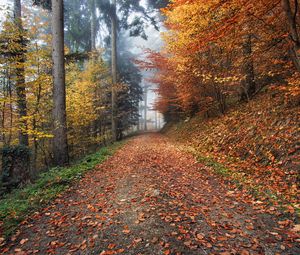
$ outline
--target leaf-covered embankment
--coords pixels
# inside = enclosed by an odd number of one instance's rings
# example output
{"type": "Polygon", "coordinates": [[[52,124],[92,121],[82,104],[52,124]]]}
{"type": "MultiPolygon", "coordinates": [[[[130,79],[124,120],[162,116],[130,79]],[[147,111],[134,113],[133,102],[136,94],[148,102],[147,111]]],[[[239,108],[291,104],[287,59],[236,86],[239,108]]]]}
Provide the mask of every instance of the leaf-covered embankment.
{"type": "MultiPolygon", "coordinates": [[[[300,116],[299,106],[289,106],[285,101],[280,91],[268,91],[257,96],[254,100],[236,107],[227,112],[224,116],[207,119],[198,117],[178,123],[169,123],[165,130],[168,135],[183,143],[185,148],[191,150],[198,156],[199,160],[203,161],[212,166],[219,173],[224,175],[250,191],[261,199],[266,198],[270,199],[275,204],[284,202],[299,209],[299,195],[297,185],[299,178],[300,128],[299,130],[300,116]]],[[[291,211],[295,211],[292,207],[288,206],[291,211]]]]}

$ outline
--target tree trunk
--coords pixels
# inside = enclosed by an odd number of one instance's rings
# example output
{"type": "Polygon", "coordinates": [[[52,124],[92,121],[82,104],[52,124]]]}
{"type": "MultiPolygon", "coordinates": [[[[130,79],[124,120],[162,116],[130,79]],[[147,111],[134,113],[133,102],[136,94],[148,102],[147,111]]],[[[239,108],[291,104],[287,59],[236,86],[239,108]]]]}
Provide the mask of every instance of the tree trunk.
{"type": "Polygon", "coordinates": [[[255,93],[256,89],[255,77],[253,60],[252,57],[252,37],[249,33],[249,35],[246,35],[244,40],[243,47],[243,56],[244,60],[243,67],[243,72],[246,78],[242,80],[242,87],[241,100],[249,100],[251,96],[255,93]]]}
{"type": "Polygon", "coordinates": [[[53,84],[54,82],[53,95],[54,107],[53,111],[54,131],[53,148],[54,164],[61,166],[65,165],[69,163],[68,150],[67,136],[66,113],[66,101],[65,78],[64,48],[64,23],[63,4],[63,0],[52,0],[52,33],[53,37],[52,46],[53,72],[53,84]]]}
{"type": "Polygon", "coordinates": [[[298,5],[298,1],[294,0],[295,2],[295,8],[294,13],[293,13],[290,2],[289,0],[282,0],[282,5],[287,21],[288,26],[289,28],[289,32],[291,40],[293,46],[290,49],[290,54],[295,67],[299,73],[300,71],[300,56],[299,52],[300,48],[300,37],[297,28],[297,23],[298,5]]]}
{"type": "Polygon", "coordinates": [[[147,131],[147,87],[145,84],[144,93],[144,130],[147,131]]]}
{"type": "Polygon", "coordinates": [[[117,83],[117,23],[116,4],[116,0],[112,0],[111,17],[111,47],[111,59],[112,79],[111,102],[112,108],[111,118],[112,130],[112,141],[116,141],[117,137],[117,130],[116,107],[116,95],[115,86],[117,83]]]}
{"type": "MultiPolygon", "coordinates": [[[[94,65],[97,59],[96,46],[96,11],[95,0],[90,0],[89,3],[90,12],[91,18],[91,28],[90,26],[91,32],[91,43],[92,61],[94,65]]],[[[98,117],[91,126],[91,133],[94,138],[97,138],[98,134],[99,124],[99,114],[98,117]]],[[[96,87],[94,91],[95,95],[95,98],[97,98],[98,90],[96,87]]],[[[98,101],[95,102],[97,109],[98,107],[98,101]]]]}
{"type": "Polygon", "coordinates": [[[139,133],[140,129],[140,104],[139,102],[138,113],[139,115],[137,123],[137,130],[139,133]]]}
{"type": "Polygon", "coordinates": [[[18,29],[18,33],[19,37],[18,40],[21,48],[17,54],[18,67],[16,69],[16,85],[17,101],[17,105],[19,117],[19,144],[27,146],[29,145],[28,139],[26,119],[25,121],[24,119],[27,115],[26,95],[25,84],[25,69],[24,65],[25,61],[25,44],[23,36],[23,32],[24,32],[22,23],[22,19],[21,0],[14,0],[14,20],[16,25],[18,29]]]}
{"type": "Polygon", "coordinates": [[[90,5],[91,11],[90,9],[91,13],[91,51],[93,51],[93,53],[96,49],[96,13],[95,0],[91,0],[90,5]]]}
{"type": "Polygon", "coordinates": [[[161,127],[161,117],[159,113],[158,120],[158,128],[160,131],[161,127]]]}

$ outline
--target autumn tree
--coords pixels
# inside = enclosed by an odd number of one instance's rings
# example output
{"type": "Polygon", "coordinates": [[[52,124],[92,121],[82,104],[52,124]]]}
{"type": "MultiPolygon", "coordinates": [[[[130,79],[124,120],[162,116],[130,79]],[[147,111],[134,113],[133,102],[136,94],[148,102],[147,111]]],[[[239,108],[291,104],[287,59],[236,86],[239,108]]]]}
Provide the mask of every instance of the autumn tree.
{"type": "Polygon", "coordinates": [[[264,0],[259,2],[255,1],[210,1],[196,0],[190,1],[174,0],[163,11],[165,18],[165,26],[168,30],[163,35],[165,46],[159,54],[152,52],[147,52],[148,62],[140,63],[141,67],[159,69],[152,81],[159,84],[158,91],[160,96],[156,105],[166,113],[174,112],[180,117],[192,116],[196,114],[202,114],[209,116],[225,112],[229,104],[239,99],[248,100],[254,96],[263,88],[268,85],[275,85],[279,86],[288,83],[292,94],[298,93],[296,86],[298,77],[294,74],[297,69],[297,44],[299,20],[298,15],[298,1],[276,1],[264,0]],[[294,68],[292,63],[289,59],[293,60],[294,68]]]}

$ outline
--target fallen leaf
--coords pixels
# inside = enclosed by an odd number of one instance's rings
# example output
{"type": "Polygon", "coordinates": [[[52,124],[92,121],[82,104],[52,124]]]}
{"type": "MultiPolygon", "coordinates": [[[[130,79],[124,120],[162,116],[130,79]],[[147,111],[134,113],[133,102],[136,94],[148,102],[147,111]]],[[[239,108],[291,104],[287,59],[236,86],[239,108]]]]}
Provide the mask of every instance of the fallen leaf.
{"type": "Polygon", "coordinates": [[[142,242],[142,238],[138,238],[134,239],[134,242],[137,243],[142,242]]]}
{"type": "Polygon", "coordinates": [[[114,249],[116,246],[116,244],[112,244],[114,243],[108,245],[108,249],[114,249]]]}
{"type": "Polygon", "coordinates": [[[171,251],[169,249],[164,251],[164,255],[170,255],[171,253],[171,251]]]}
{"type": "Polygon", "coordinates": [[[20,242],[21,245],[25,244],[29,239],[25,238],[27,239],[22,239],[20,242]]]}
{"type": "Polygon", "coordinates": [[[293,232],[300,232],[300,224],[296,224],[298,225],[294,225],[294,227],[292,229],[293,232]]]}
{"type": "Polygon", "coordinates": [[[205,235],[200,233],[199,232],[196,236],[198,240],[200,240],[204,239],[205,235]]]}
{"type": "Polygon", "coordinates": [[[246,250],[242,250],[240,254],[243,255],[250,255],[250,252],[246,250]]]}
{"type": "Polygon", "coordinates": [[[128,229],[124,229],[122,232],[126,234],[129,234],[131,231],[128,229]]]}
{"type": "Polygon", "coordinates": [[[0,238],[0,247],[4,245],[5,243],[5,238],[0,238]]]}

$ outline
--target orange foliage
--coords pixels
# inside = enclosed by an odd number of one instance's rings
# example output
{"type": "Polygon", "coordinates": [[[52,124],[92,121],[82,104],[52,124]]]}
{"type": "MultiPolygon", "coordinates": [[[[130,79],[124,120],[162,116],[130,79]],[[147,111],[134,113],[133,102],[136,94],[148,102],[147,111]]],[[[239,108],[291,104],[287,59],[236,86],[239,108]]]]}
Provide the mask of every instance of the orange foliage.
{"type": "MultiPolygon", "coordinates": [[[[152,68],[158,71],[152,81],[159,85],[157,90],[160,96],[157,105],[157,109],[168,115],[184,113],[184,115],[193,115],[197,113],[225,112],[229,103],[240,98],[249,99],[261,90],[266,85],[279,85],[288,84],[292,94],[298,96],[299,78],[292,64],[291,50],[292,46],[289,27],[286,20],[286,16],[281,1],[265,0],[258,1],[250,0],[237,0],[227,1],[215,0],[211,1],[197,0],[173,0],[162,12],[166,16],[165,25],[169,30],[162,35],[166,46],[159,52],[146,51],[148,60],[139,62],[141,68],[152,68]]],[[[298,24],[298,18],[295,12],[295,19],[298,24]]]]}

